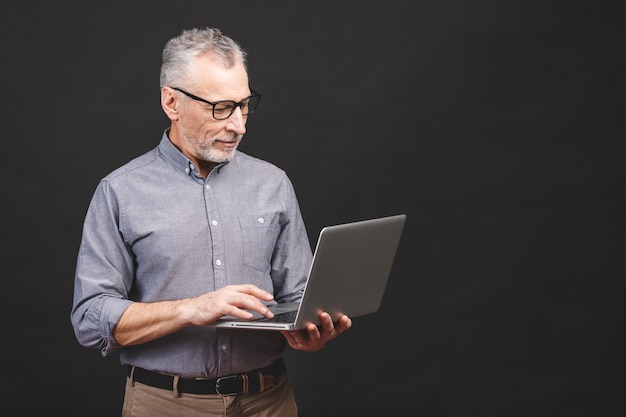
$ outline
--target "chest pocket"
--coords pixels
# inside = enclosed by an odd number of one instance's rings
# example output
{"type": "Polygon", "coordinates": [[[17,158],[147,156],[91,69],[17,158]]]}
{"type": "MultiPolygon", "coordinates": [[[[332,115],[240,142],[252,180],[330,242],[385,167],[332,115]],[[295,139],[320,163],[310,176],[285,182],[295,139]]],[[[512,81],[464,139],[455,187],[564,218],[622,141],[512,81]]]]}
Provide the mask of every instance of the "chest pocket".
{"type": "Polygon", "coordinates": [[[277,218],[270,215],[251,215],[247,216],[238,216],[242,237],[243,259],[243,263],[250,267],[263,272],[268,272],[270,268],[270,263],[272,255],[279,233],[280,229],[277,218]]]}

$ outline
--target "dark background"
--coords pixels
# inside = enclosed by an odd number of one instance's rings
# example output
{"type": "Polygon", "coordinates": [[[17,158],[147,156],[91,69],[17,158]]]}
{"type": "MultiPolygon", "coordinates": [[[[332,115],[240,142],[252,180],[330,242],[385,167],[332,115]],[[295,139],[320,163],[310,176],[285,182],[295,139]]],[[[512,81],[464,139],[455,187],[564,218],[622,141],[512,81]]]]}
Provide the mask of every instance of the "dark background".
{"type": "Polygon", "coordinates": [[[2,348],[3,416],[120,416],[124,372],[116,355],[106,358],[77,344],[69,321],[75,263],[84,215],[97,182],[111,170],[157,145],[168,122],[159,105],[159,57],[166,40],[188,27],[217,26],[249,51],[251,85],[264,95],[240,149],[284,167],[294,182],[311,240],[324,225],[406,212],[407,223],[380,312],[355,319],[352,329],[319,353],[288,352],[288,362],[302,417],[407,415],[446,416],[625,416],[624,392],[625,256],[625,34],[622,2],[496,1],[191,1],[126,1],[4,1],[2,8],[2,183],[2,348]]]}

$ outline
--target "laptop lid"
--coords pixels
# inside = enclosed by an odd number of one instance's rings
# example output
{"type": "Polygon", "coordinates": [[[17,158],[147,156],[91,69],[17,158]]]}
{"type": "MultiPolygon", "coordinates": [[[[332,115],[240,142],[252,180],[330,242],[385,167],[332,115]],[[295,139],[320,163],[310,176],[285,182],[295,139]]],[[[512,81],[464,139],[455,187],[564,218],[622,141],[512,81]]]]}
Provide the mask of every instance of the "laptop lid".
{"type": "Polygon", "coordinates": [[[277,316],[273,319],[266,319],[257,314],[251,320],[245,320],[226,316],[210,326],[270,330],[296,330],[304,328],[309,322],[319,324],[318,317],[321,311],[327,311],[335,321],[344,313],[352,318],[376,312],[380,307],[388,279],[391,271],[406,219],[405,213],[391,216],[359,221],[324,227],[319,234],[301,303],[276,304],[270,308],[277,316]],[[278,321],[280,314],[289,311],[296,311],[294,321],[284,322],[278,321]]]}

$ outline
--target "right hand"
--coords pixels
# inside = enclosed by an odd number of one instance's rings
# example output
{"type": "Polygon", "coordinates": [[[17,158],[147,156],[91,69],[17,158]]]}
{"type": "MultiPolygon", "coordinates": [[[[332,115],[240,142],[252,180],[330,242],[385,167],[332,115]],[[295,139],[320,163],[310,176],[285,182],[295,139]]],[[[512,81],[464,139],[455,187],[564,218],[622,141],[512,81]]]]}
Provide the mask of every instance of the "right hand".
{"type": "Polygon", "coordinates": [[[123,346],[135,345],[148,342],[170,334],[190,325],[202,326],[213,322],[223,316],[228,315],[250,320],[252,314],[245,310],[253,310],[270,319],[273,315],[262,301],[273,301],[273,295],[251,284],[227,286],[215,291],[203,294],[197,297],[179,300],[154,302],[150,303],[134,302],[125,310],[114,330],[114,336],[117,342],[123,346]]]}
{"type": "Polygon", "coordinates": [[[206,293],[197,297],[183,300],[179,307],[191,324],[199,326],[209,324],[224,316],[232,316],[244,319],[249,319],[253,317],[251,313],[245,310],[255,311],[271,319],[274,315],[262,301],[273,301],[273,295],[252,284],[243,284],[241,285],[230,285],[214,291],[206,293]]]}

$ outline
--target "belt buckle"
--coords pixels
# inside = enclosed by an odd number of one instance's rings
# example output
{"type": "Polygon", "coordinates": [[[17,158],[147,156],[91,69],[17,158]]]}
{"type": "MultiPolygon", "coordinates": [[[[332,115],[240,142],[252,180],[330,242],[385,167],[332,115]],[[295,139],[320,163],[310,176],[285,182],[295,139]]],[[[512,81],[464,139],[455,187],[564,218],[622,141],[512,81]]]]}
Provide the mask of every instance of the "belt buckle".
{"type": "Polygon", "coordinates": [[[227,392],[221,392],[221,388],[227,389],[227,387],[225,386],[220,385],[225,382],[227,384],[229,380],[239,379],[239,375],[230,375],[228,376],[219,377],[216,381],[215,386],[215,390],[217,394],[223,397],[228,396],[233,396],[238,394],[239,393],[235,390],[232,389],[236,387],[231,387],[231,391],[227,392]]]}

